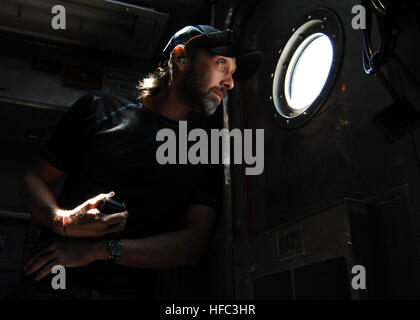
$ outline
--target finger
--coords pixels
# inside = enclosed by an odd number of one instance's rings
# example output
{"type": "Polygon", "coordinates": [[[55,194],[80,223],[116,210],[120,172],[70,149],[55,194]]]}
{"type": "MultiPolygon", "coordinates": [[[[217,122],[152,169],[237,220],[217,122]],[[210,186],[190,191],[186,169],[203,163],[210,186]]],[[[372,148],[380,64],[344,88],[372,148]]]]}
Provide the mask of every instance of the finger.
{"type": "Polygon", "coordinates": [[[97,206],[104,201],[105,201],[107,194],[101,194],[92,198],[87,201],[88,206],[91,206],[93,208],[97,206]]]}
{"type": "Polygon", "coordinates": [[[96,208],[91,208],[93,209],[89,209],[86,213],[92,215],[96,215],[101,214],[100,210],[99,210],[96,208]]]}
{"type": "Polygon", "coordinates": [[[105,193],[100,194],[90,200],[94,200],[91,202],[94,202],[102,200],[106,198],[112,198],[115,194],[116,193],[112,191],[110,192],[105,194],[105,193]]]}
{"type": "Polygon", "coordinates": [[[31,256],[37,252],[42,250],[48,247],[51,243],[55,241],[57,239],[52,238],[45,241],[39,243],[33,248],[32,249],[30,255],[31,256]]]}
{"type": "Polygon", "coordinates": [[[48,264],[43,268],[39,271],[35,279],[37,281],[41,280],[43,278],[52,272],[52,269],[54,266],[59,264],[57,260],[54,260],[48,264]]]}
{"type": "Polygon", "coordinates": [[[128,213],[129,212],[126,211],[122,212],[106,215],[103,216],[102,219],[103,222],[108,225],[118,224],[122,222],[123,221],[125,221],[128,215],[128,213]]]}
{"type": "Polygon", "coordinates": [[[111,198],[116,195],[115,194],[115,193],[116,192],[112,191],[107,194],[107,198],[111,198]]]}
{"type": "Polygon", "coordinates": [[[54,249],[49,246],[41,250],[35,251],[35,253],[30,256],[24,267],[24,270],[27,271],[27,270],[37,259],[50,253],[54,251],[54,249]]]}
{"type": "Polygon", "coordinates": [[[38,258],[40,259],[35,260],[33,264],[30,266],[26,272],[27,275],[29,275],[35,272],[41,268],[41,267],[50,262],[54,260],[59,257],[59,254],[55,251],[51,253],[40,257],[38,258]]]}
{"type": "Polygon", "coordinates": [[[88,201],[88,205],[92,207],[93,208],[95,208],[100,205],[100,204],[105,202],[106,198],[112,198],[115,194],[116,193],[112,191],[112,192],[105,194],[104,193],[100,194],[89,200],[88,201]]]}

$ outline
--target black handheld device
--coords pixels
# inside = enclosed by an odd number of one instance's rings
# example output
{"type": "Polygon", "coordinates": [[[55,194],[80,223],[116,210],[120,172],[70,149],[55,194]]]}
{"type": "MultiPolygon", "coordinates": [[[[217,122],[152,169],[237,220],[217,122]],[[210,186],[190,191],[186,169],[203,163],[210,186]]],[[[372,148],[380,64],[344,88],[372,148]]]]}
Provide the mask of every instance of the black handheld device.
{"type": "Polygon", "coordinates": [[[117,201],[110,198],[105,198],[105,201],[100,204],[99,209],[102,213],[107,214],[111,214],[119,212],[122,212],[127,210],[125,204],[117,201]]]}

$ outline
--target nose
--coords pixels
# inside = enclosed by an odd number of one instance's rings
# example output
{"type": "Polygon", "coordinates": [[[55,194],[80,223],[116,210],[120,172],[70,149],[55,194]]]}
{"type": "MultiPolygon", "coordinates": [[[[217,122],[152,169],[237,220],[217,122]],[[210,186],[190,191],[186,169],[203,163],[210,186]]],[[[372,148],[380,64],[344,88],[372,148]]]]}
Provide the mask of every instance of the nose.
{"type": "Polygon", "coordinates": [[[224,87],[228,90],[232,90],[234,87],[234,81],[232,75],[232,73],[228,72],[222,82],[223,87],[224,87]]]}

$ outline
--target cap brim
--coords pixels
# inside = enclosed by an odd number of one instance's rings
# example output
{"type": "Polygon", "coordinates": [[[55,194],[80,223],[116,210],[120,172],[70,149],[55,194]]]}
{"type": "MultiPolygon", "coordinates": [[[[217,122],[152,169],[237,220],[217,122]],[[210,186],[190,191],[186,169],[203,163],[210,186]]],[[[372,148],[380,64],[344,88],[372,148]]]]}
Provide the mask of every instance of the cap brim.
{"type": "Polygon", "coordinates": [[[246,80],[250,78],[257,72],[261,65],[263,58],[262,53],[259,51],[245,50],[248,51],[244,54],[236,57],[237,69],[233,76],[235,80],[246,80]]]}
{"type": "Polygon", "coordinates": [[[207,48],[208,51],[214,54],[220,55],[228,57],[236,57],[236,62],[237,68],[233,76],[235,80],[246,80],[253,76],[258,70],[262,62],[262,53],[258,51],[255,51],[247,49],[241,49],[237,47],[233,46],[220,46],[212,48],[207,48]]]}

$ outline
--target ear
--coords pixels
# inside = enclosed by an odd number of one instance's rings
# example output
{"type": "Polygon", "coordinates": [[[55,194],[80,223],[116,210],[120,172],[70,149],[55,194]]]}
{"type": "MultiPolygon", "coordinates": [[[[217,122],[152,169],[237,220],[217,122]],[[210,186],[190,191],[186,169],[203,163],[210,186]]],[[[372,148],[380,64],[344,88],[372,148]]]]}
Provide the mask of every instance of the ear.
{"type": "Polygon", "coordinates": [[[183,45],[179,45],[174,48],[172,53],[173,61],[174,65],[176,65],[178,70],[180,71],[184,71],[186,69],[187,63],[186,51],[183,45]]]}

